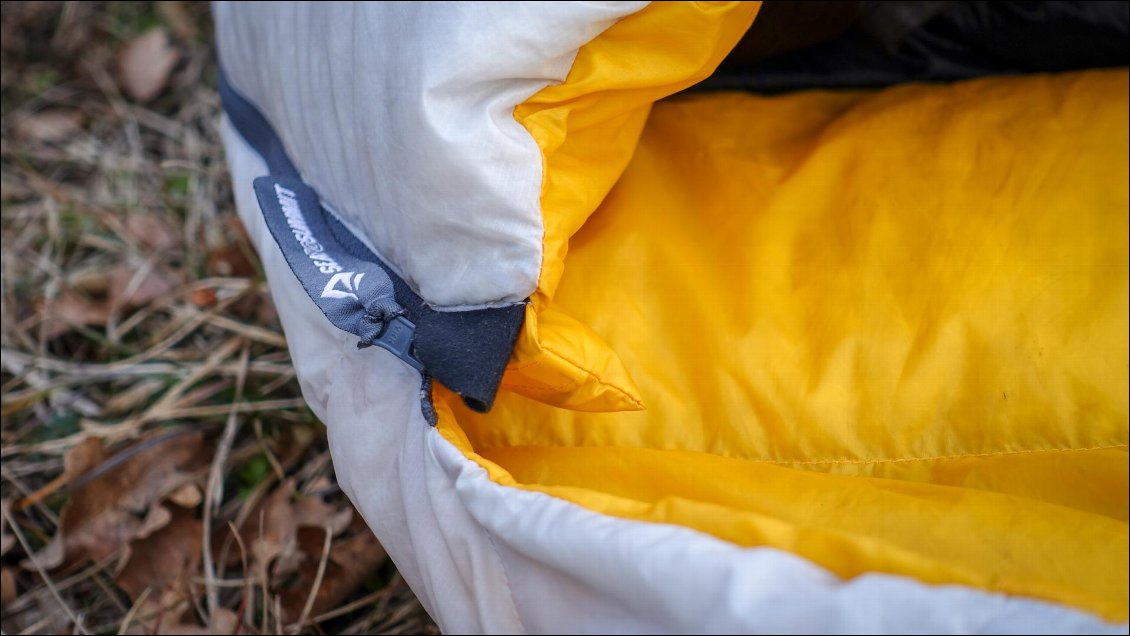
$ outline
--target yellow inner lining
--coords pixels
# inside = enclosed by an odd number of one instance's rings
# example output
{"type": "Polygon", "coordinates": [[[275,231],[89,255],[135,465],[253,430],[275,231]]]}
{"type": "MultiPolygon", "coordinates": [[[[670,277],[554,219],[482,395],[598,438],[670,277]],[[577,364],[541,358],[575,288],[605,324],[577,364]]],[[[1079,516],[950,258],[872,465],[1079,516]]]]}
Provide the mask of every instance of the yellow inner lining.
{"type": "Polygon", "coordinates": [[[616,354],[596,333],[552,305],[570,239],[610,190],[630,160],[653,103],[707,77],[745,33],[760,8],[760,2],[652,2],[639,12],[621,19],[579,50],[565,82],[544,88],[514,110],[515,119],[526,128],[541,150],[543,165],[541,204],[544,224],[543,259],[537,289],[527,310],[524,329],[515,346],[512,361],[503,380],[503,388],[549,404],[584,411],[638,410],[643,406],[631,376],[616,354]]]}
{"type": "MultiPolygon", "coordinates": [[[[744,546],[767,545],[796,553],[847,577],[867,572],[887,572],[1065,603],[1117,621],[1128,620],[1128,281],[1128,84],[1125,70],[981,80],[948,86],[903,86],[875,93],[808,92],[773,98],[726,94],[681,97],[655,106],[630,163],[612,192],[572,238],[557,288],[543,297],[621,355],[647,410],[600,413],[559,409],[504,390],[489,415],[473,414],[443,390],[436,390],[441,432],[501,484],[543,492],[605,514],[688,526],[744,546]]],[[[565,322],[556,337],[568,347],[573,323],[565,322]]],[[[576,170],[611,170],[597,162],[576,170]]]]}

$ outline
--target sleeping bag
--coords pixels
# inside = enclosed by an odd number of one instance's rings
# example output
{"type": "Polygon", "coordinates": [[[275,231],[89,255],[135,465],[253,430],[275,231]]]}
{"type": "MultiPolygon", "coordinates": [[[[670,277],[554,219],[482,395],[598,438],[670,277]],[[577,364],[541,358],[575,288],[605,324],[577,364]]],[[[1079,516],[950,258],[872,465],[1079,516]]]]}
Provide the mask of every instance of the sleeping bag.
{"type": "Polygon", "coordinates": [[[760,2],[266,3],[216,2],[226,147],[240,216],[261,256],[305,398],[326,427],[338,479],[430,614],[445,632],[1126,633],[1128,614],[1128,83],[1125,24],[1114,22],[1116,64],[1100,51],[1059,68],[1027,55],[1079,30],[1097,51],[1111,26],[1052,9],[1000,17],[1010,3],[926,3],[930,10],[859,19],[801,50],[777,50],[764,62],[722,61],[781,31],[758,26],[760,2]],[[1009,46],[992,35],[1037,29],[1047,36],[1009,46]]]}

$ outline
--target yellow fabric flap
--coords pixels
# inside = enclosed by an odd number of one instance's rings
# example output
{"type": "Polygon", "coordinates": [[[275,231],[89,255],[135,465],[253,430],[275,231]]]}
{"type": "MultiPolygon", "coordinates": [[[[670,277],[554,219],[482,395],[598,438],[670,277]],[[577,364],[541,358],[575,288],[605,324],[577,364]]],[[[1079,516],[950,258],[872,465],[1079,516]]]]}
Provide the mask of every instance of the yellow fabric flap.
{"type": "Polygon", "coordinates": [[[573,410],[599,412],[637,410],[644,408],[639,391],[622,361],[602,339],[585,325],[565,314],[550,308],[539,312],[528,304],[524,327],[515,346],[513,361],[508,367],[500,388],[538,401],[573,410]]]}
{"type": "Polygon", "coordinates": [[[598,206],[629,163],[653,103],[709,76],[747,30],[760,6],[760,2],[655,2],[616,23],[580,49],[565,82],[543,89],[514,110],[515,119],[527,129],[541,150],[543,165],[541,204],[545,232],[542,267],[531,311],[502,388],[557,406],[571,409],[615,411],[641,409],[640,399],[622,362],[595,332],[553,308],[552,297],[562,273],[569,239],[598,206]]]}

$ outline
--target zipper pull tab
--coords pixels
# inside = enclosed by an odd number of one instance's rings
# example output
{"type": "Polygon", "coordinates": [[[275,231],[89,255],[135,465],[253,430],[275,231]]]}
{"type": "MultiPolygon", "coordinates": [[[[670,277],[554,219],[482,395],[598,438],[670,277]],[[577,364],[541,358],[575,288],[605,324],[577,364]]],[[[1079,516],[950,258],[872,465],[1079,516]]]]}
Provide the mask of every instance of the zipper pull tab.
{"type": "Polygon", "coordinates": [[[384,328],[373,338],[360,340],[357,345],[360,350],[369,346],[377,346],[384,349],[422,373],[424,372],[424,365],[414,354],[413,347],[416,325],[402,315],[398,315],[385,324],[384,328]]]}

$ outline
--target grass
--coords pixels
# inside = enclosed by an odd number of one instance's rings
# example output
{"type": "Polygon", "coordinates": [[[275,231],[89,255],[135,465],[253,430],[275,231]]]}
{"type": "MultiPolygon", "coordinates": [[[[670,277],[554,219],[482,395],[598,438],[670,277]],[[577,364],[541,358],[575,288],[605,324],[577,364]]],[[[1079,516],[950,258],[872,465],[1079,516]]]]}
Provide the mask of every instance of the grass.
{"type": "Polygon", "coordinates": [[[4,581],[3,633],[208,633],[435,633],[436,629],[335,484],[323,427],[305,407],[262,273],[235,215],[218,129],[219,109],[207,3],[4,2],[0,22],[2,54],[0,317],[0,414],[0,495],[4,510],[0,566],[4,581]],[[120,85],[118,56],[125,45],[153,27],[168,31],[178,59],[164,89],[150,102],[135,101],[120,85]],[[334,527],[317,520],[324,516],[341,520],[334,527]]]}

